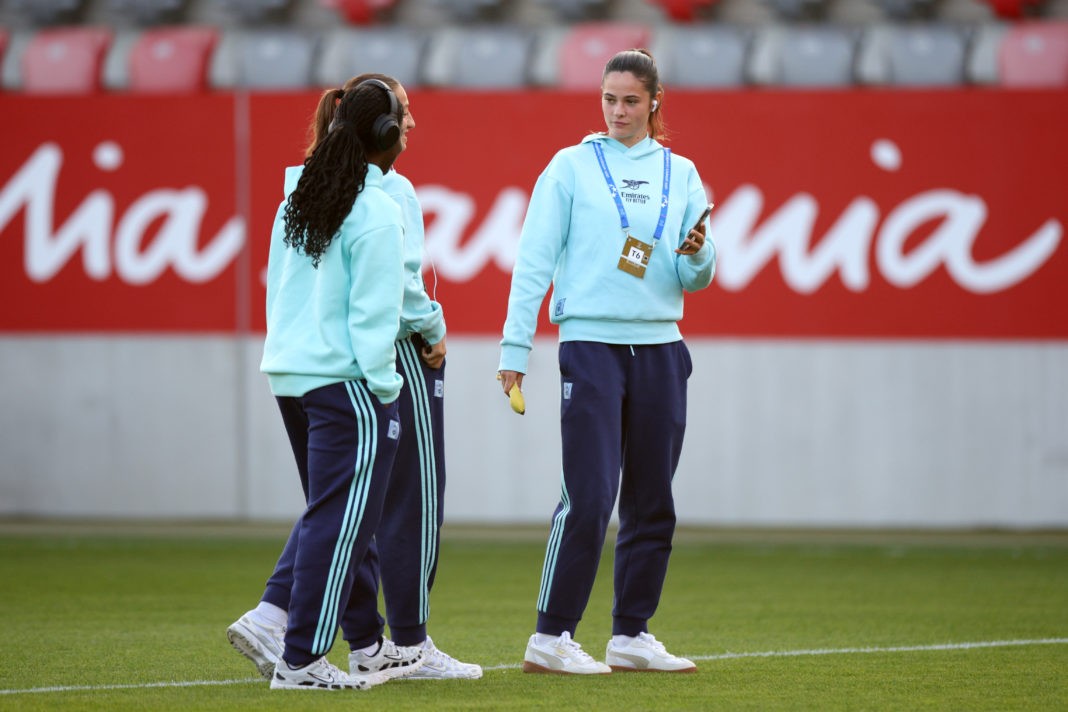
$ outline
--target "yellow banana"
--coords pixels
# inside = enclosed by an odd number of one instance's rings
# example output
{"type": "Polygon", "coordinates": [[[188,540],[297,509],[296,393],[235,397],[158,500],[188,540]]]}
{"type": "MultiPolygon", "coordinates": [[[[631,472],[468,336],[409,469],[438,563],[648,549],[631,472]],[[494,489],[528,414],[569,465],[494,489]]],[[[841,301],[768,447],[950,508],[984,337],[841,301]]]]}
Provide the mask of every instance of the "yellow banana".
{"type": "Polygon", "coordinates": [[[515,412],[521,415],[525,414],[525,400],[517,384],[514,384],[509,391],[509,399],[511,407],[515,412]]]}

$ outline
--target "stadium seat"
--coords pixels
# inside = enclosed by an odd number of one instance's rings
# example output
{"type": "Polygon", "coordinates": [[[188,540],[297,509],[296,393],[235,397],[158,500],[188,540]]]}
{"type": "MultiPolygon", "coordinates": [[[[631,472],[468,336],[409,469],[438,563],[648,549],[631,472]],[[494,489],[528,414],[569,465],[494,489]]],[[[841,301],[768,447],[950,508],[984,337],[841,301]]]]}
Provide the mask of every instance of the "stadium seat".
{"type": "Polygon", "coordinates": [[[645,0],[650,4],[658,7],[672,20],[680,22],[691,22],[695,20],[702,9],[710,7],[719,0],[645,0]]]}
{"type": "Polygon", "coordinates": [[[184,93],[201,91],[207,88],[208,69],[212,52],[218,40],[218,31],[211,27],[178,26],[144,31],[137,40],[130,53],[128,63],[128,90],[137,92],[184,93]]]}
{"type": "Polygon", "coordinates": [[[1021,87],[1068,87],[1068,22],[1026,22],[1022,21],[1010,26],[1000,46],[999,64],[1001,83],[1006,86],[1021,87]]]}
{"type": "Polygon", "coordinates": [[[566,35],[560,49],[558,87],[566,89],[595,89],[599,87],[605,64],[616,53],[623,50],[647,46],[651,37],[650,29],[643,25],[624,23],[581,23],[572,27],[566,35]]]}
{"type": "Polygon", "coordinates": [[[1001,44],[1008,29],[1008,24],[1001,22],[987,22],[976,27],[970,43],[970,48],[966,63],[966,77],[970,83],[981,85],[995,85],[1000,83],[999,57],[1001,44]]]}
{"type": "Polygon", "coordinates": [[[109,91],[127,91],[129,84],[129,62],[131,53],[142,32],[136,28],[124,27],[116,27],[103,61],[101,73],[102,88],[109,91]]]}
{"type": "Polygon", "coordinates": [[[299,30],[281,29],[237,30],[223,33],[213,55],[209,75],[211,86],[218,88],[244,87],[250,89],[275,90],[299,90],[312,86],[318,47],[317,38],[299,30]]]}
{"type": "Polygon", "coordinates": [[[0,86],[6,91],[16,91],[21,89],[22,83],[22,57],[36,31],[29,29],[18,30],[16,29],[4,30],[8,33],[5,43],[6,47],[0,66],[0,86]]]}
{"type": "Polygon", "coordinates": [[[746,83],[746,65],[752,32],[746,29],[728,25],[697,24],[693,25],[678,25],[657,32],[653,47],[662,80],[667,86],[675,88],[723,88],[740,86],[746,83]]]}
{"type": "Polygon", "coordinates": [[[519,27],[494,25],[444,29],[434,34],[430,41],[424,78],[429,85],[476,89],[505,89],[522,87],[528,83],[528,69],[534,38],[533,34],[519,27]]]}
{"type": "Polygon", "coordinates": [[[904,86],[957,86],[965,83],[966,39],[961,32],[949,26],[929,23],[902,25],[881,25],[870,28],[861,41],[856,70],[856,74],[862,83],[904,86]]]}
{"type": "Polygon", "coordinates": [[[336,10],[346,22],[353,25],[372,25],[379,21],[380,14],[390,9],[396,4],[396,0],[320,0],[320,5],[326,8],[336,10]]]}
{"type": "Polygon", "coordinates": [[[856,53],[857,35],[852,29],[828,25],[801,25],[794,27],[774,26],[761,29],[756,33],[749,70],[751,80],[759,84],[792,87],[848,87],[854,83],[854,58],[856,53]]]}
{"type": "Polygon", "coordinates": [[[22,58],[21,85],[23,90],[30,93],[86,94],[96,92],[102,88],[102,66],[104,57],[112,38],[112,32],[106,28],[83,26],[40,30],[31,38],[22,58]]]}
{"type": "Polygon", "coordinates": [[[373,29],[344,28],[332,31],[324,39],[320,60],[315,69],[315,80],[321,86],[339,86],[352,77],[368,72],[384,73],[395,78],[408,89],[422,85],[422,74],[423,58],[427,40],[425,33],[399,25],[386,26],[377,26],[373,29]]]}

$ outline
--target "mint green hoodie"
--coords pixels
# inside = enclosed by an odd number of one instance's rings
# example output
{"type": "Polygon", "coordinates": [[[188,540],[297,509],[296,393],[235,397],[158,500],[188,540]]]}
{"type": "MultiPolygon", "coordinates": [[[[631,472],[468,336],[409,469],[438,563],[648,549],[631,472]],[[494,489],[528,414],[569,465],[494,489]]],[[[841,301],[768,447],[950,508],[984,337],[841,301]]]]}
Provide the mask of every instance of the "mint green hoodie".
{"type": "MultiPolygon", "coordinates": [[[[395,370],[395,341],[398,335],[404,286],[403,247],[403,219],[400,208],[382,189],[383,173],[376,165],[369,165],[364,188],[315,269],[310,258],[285,244],[284,218],[285,199],[278,208],[272,230],[267,273],[267,332],[261,369],[267,376],[272,393],[279,396],[301,396],[317,387],[350,380],[366,379],[369,389],[385,404],[397,399],[404,380],[395,370]]],[[[285,197],[295,189],[303,167],[288,167],[285,176],[285,197]]]]}
{"type": "Polygon", "coordinates": [[[422,259],[425,235],[422,210],[412,183],[394,170],[389,170],[383,178],[383,188],[401,208],[405,223],[404,242],[404,263],[405,269],[404,298],[398,338],[404,338],[413,333],[420,334],[428,344],[439,343],[445,336],[446,330],[444,317],[440,304],[432,300],[426,291],[422,273],[422,259]]]}
{"type": "Polygon", "coordinates": [[[681,340],[677,322],[683,315],[683,292],[707,288],[713,277],[716,250],[709,239],[695,255],[685,257],[674,252],[706,207],[706,193],[693,162],[672,153],[667,218],[660,243],[654,249],[642,280],[617,268],[625,241],[619,214],[591,143],[601,144],[610,173],[622,199],[630,225],[630,235],[651,244],[660,213],[664,173],[663,146],[649,137],[629,148],[599,133],[558,152],[537,180],[526,213],[513,272],[499,368],[525,373],[536,327],[538,310],[551,281],[554,289],[549,304],[550,322],[558,324],[560,341],[592,341],[615,344],[658,344],[681,340]]]}

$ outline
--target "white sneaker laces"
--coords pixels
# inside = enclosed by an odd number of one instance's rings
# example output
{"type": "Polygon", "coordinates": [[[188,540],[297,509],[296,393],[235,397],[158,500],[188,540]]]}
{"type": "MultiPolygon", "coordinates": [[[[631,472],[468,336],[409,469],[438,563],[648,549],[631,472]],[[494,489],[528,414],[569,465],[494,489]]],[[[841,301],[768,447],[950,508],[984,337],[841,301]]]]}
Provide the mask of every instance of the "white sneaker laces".
{"type": "Polygon", "coordinates": [[[346,674],[342,672],[339,668],[324,657],[318,660],[314,663],[317,668],[330,675],[335,680],[341,680],[345,678],[346,674]]]}
{"type": "Polygon", "coordinates": [[[376,657],[380,655],[390,657],[395,657],[399,655],[399,651],[397,646],[390,638],[383,638],[383,640],[379,650],[375,655],[370,657],[376,657]]]}
{"type": "Polygon", "coordinates": [[[641,632],[638,637],[643,641],[651,648],[658,653],[665,655],[670,655],[666,650],[665,646],[651,634],[645,632],[641,632]]]}
{"type": "Polygon", "coordinates": [[[450,655],[431,645],[424,649],[424,656],[428,665],[434,668],[452,670],[460,669],[460,663],[450,655]]]}
{"type": "Polygon", "coordinates": [[[593,658],[583,650],[579,644],[571,638],[569,632],[564,631],[553,645],[565,648],[580,661],[583,663],[588,663],[593,662],[593,658]]]}

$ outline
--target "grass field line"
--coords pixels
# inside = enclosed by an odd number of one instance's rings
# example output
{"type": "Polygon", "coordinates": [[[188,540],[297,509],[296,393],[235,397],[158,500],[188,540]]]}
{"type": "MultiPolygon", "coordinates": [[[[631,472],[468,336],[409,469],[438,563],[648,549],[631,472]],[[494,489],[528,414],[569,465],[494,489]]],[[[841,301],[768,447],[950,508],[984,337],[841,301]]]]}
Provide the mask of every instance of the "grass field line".
{"type": "MultiPolygon", "coordinates": [[[[710,661],[752,658],[795,657],[831,655],[943,651],[955,651],[988,648],[1068,644],[1068,638],[1046,638],[1042,639],[1025,639],[902,646],[837,648],[728,653],[702,656],[689,656],[693,661],[710,661]]],[[[258,683],[264,682],[260,676],[240,679],[219,680],[175,681],[133,684],[90,685],[78,686],[55,686],[19,689],[0,689],[0,695],[35,694],[46,693],[137,689],[195,687],[258,683]]],[[[520,669],[518,663],[482,667],[486,671],[520,669]]]]}

